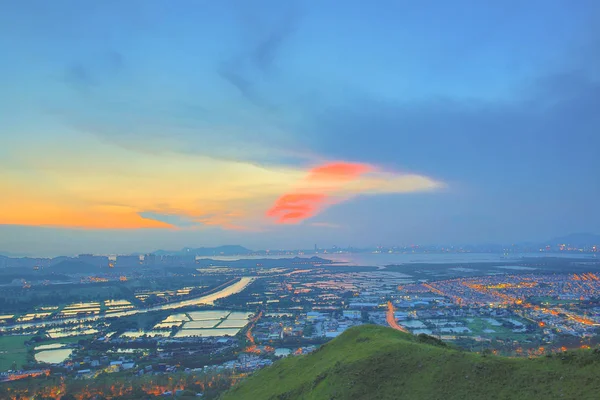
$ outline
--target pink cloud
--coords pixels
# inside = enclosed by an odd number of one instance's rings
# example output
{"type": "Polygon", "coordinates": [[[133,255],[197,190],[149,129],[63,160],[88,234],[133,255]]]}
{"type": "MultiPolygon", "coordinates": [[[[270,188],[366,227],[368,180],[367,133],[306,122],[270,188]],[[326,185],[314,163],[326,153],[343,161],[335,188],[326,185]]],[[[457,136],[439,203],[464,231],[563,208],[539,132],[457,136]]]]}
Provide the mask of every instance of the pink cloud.
{"type": "Polygon", "coordinates": [[[422,191],[430,191],[444,186],[443,184],[425,176],[387,171],[382,170],[370,164],[339,161],[326,163],[310,169],[307,173],[297,184],[294,189],[280,196],[266,213],[267,217],[274,219],[277,224],[297,224],[320,213],[327,207],[344,201],[355,196],[364,194],[397,193],[408,193],[422,191]]]}
{"type": "Polygon", "coordinates": [[[322,193],[289,193],[281,196],[267,212],[267,216],[276,218],[278,223],[297,223],[307,218],[314,216],[324,205],[327,199],[327,195],[322,193]]]}
{"type": "Polygon", "coordinates": [[[321,211],[328,205],[335,203],[333,195],[335,191],[345,184],[358,178],[363,174],[370,171],[374,168],[368,164],[341,162],[334,162],[318,166],[310,170],[305,178],[300,182],[299,189],[295,192],[285,194],[278,198],[275,203],[267,212],[268,217],[275,218],[277,223],[284,224],[293,224],[298,223],[317,214],[321,211]],[[318,182],[328,182],[328,188],[314,189],[313,185],[318,182]],[[319,193],[314,191],[319,189],[319,193]],[[308,187],[311,189],[304,189],[308,187]]]}
{"type": "Polygon", "coordinates": [[[324,180],[341,182],[345,182],[353,180],[365,173],[372,171],[373,167],[368,164],[359,163],[337,162],[329,163],[316,167],[309,171],[308,177],[306,179],[309,181],[317,181],[324,180]]]}

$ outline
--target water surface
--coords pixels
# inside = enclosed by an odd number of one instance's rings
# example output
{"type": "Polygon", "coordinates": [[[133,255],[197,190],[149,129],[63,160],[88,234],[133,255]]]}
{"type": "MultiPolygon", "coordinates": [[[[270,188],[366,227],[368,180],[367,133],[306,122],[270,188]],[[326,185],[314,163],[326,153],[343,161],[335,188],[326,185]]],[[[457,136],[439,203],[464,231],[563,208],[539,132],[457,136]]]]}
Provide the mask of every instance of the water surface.
{"type": "Polygon", "coordinates": [[[46,350],[35,353],[35,360],[41,363],[53,364],[57,364],[61,363],[69,358],[74,350],[71,349],[55,349],[51,350],[46,350]]]}

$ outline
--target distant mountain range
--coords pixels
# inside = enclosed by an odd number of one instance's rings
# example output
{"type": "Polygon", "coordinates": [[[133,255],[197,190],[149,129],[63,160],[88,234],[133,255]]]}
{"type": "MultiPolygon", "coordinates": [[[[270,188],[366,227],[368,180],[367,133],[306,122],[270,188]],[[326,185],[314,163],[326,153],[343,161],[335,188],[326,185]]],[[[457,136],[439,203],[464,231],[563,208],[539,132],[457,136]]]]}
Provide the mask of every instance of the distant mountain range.
{"type": "Polygon", "coordinates": [[[14,253],[10,252],[0,251],[0,258],[15,258],[22,257],[26,257],[28,256],[24,254],[14,253]]]}
{"type": "Polygon", "coordinates": [[[600,245],[600,235],[588,233],[578,233],[565,236],[559,237],[553,239],[547,244],[554,245],[564,244],[567,245],[571,245],[579,247],[583,247],[596,245],[600,245]]]}
{"type": "MultiPolygon", "coordinates": [[[[563,250],[579,251],[576,249],[583,249],[589,253],[594,245],[600,248],[600,235],[589,233],[576,233],[554,238],[543,242],[522,242],[515,244],[495,244],[491,243],[474,245],[466,244],[459,246],[434,245],[416,246],[395,246],[387,248],[357,248],[353,247],[341,248],[334,246],[330,248],[318,248],[318,253],[331,253],[342,251],[356,253],[372,252],[376,249],[383,252],[425,251],[429,252],[466,251],[470,252],[501,253],[506,251],[523,252],[536,252],[549,246],[551,252],[563,250]]],[[[292,256],[302,251],[307,255],[314,254],[313,249],[280,250],[276,251],[260,250],[255,251],[240,245],[225,245],[214,247],[185,247],[179,250],[156,250],[153,254],[160,256],[196,256],[207,257],[230,256],[262,255],[266,256],[274,254],[292,256]]],[[[69,257],[41,258],[24,256],[8,252],[0,252],[0,267],[11,259],[29,259],[33,263],[43,259],[52,260],[51,265],[70,258],[69,257]]],[[[144,253],[133,253],[130,255],[141,255],[144,253]]]]}
{"type": "Polygon", "coordinates": [[[224,246],[212,247],[201,247],[197,248],[185,247],[180,250],[171,251],[165,250],[156,250],[153,254],[160,256],[168,256],[166,255],[177,256],[191,255],[202,256],[228,256],[247,255],[252,253],[253,251],[242,246],[238,245],[222,245],[224,246]]]}
{"type": "Polygon", "coordinates": [[[50,272],[70,274],[74,274],[97,273],[103,269],[100,267],[91,265],[81,261],[75,260],[63,260],[49,267],[46,271],[50,272]]]}
{"type": "MultiPolygon", "coordinates": [[[[595,245],[600,247],[600,235],[588,233],[577,233],[551,239],[540,243],[532,242],[523,242],[516,245],[500,244],[490,244],[454,246],[473,252],[496,252],[500,253],[511,247],[515,247],[519,248],[523,251],[536,251],[549,245],[554,250],[559,250],[559,246],[564,244],[569,247],[578,248],[589,248],[595,245]]],[[[268,255],[268,251],[262,250],[254,251],[239,245],[226,245],[217,247],[201,247],[197,248],[185,247],[182,250],[172,251],[159,250],[153,253],[160,256],[169,255],[225,256],[256,255],[268,255]]],[[[344,249],[336,247],[330,248],[319,248],[318,251],[336,252],[340,250],[354,252],[372,252],[373,248],[350,248],[344,249]]],[[[441,245],[436,246],[418,246],[422,249],[427,249],[431,250],[447,248],[447,246],[441,245]]],[[[303,249],[307,253],[312,251],[312,249],[303,249]]],[[[399,249],[399,247],[392,247],[391,249],[399,249]]],[[[286,252],[283,249],[281,253],[286,252]]]]}

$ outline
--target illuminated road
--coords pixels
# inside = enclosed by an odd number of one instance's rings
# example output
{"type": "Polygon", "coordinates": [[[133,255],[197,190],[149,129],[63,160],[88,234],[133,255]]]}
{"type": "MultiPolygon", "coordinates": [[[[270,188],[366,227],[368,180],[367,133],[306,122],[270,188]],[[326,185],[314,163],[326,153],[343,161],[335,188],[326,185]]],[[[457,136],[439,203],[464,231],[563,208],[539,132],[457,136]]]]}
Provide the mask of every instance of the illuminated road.
{"type": "Polygon", "coordinates": [[[398,324],[395,318],[394,311],[395,311],[391,301],[388,301],[387,305],[388,309],[386,314],[386,318],[388,325],[392,328],[406,333],[410,333],[409,331],[399,325],[398,324]]]}
{"type": "Polygon", "coordinates": [[[257,345],[256,347],[254,336],[253,338],[252,330],[257,321],[262,317],[263,312],[261,310],[252,320],[248,329],[246,332],[246,337],[249,343],[250,343],[249,346],[243,351],[248,352],[260,354],[260,350],[258,350],[257,345]]]}

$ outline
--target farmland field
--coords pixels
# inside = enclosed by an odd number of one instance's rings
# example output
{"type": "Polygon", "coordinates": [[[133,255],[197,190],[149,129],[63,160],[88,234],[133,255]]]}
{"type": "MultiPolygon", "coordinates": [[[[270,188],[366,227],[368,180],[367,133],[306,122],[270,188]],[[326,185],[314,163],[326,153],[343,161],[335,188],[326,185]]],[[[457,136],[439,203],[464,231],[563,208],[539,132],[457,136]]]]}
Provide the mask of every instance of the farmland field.
{"type": "Polygon", "coordinates": [[[16,368],[19,369],[27,363],[27,349],[23,342],[30,340],[32,336],[4,336],[0,338],[0,372],[6,371],[12,369],[13,365],[13,362],[16,363],[16,368]]]}

